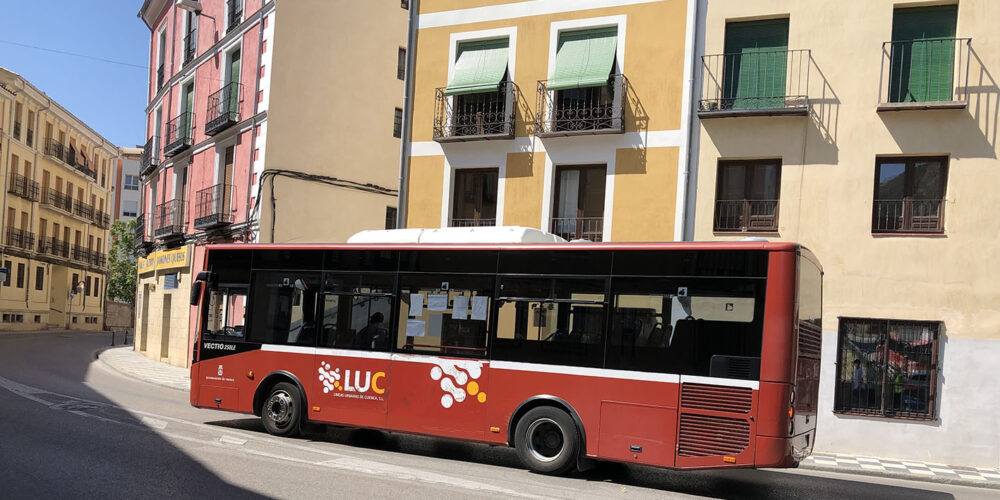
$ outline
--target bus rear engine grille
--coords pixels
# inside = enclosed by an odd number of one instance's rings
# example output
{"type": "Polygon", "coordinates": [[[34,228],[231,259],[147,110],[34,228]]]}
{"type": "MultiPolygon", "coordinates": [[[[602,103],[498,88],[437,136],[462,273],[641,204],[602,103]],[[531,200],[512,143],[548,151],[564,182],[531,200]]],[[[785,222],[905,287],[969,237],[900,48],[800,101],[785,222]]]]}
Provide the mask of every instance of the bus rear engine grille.
{"type": "Polygon", "coordinates": [[[820,359],[822,339],[822,332],[820,328],[811,323],[803,321],[799,323],[799,336],[798,340],[799,356],[808,358],[820,359]]]}
{"type": "Polygon", "coordinates": [[[681,404],[682,408],[739,413],[749,413],[752,407],[752,388],[742,388],[724,387],[709,385],[684,383],[682,387],[681,404]]]}
{"type": "Polygon", "coordinates": [[[736,456],[749,446],[750,440],[750,426],[748,420],[693,414],[681,414],[678,444],[678,455],[686,457],[727,456],[736,456]]]}

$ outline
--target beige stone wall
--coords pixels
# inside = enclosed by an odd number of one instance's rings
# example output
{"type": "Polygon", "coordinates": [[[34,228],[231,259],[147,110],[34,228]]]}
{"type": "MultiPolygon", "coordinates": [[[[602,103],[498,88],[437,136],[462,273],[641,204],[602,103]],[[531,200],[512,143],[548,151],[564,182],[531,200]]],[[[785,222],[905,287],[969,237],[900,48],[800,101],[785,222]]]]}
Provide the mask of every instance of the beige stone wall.
{"type": "MultiPolygon", "coordinates": [[[[360,2],[345,0],[300,0],[276,4],[273,64],[267,70],[270,74],[270,94],[265,169],[287,169],[398,190],[399,139],[393,137],[394,108],[402,108],[403,81],[396,78],[398,48],[406,46],[407,12],[394,2],[360,2]]],[[[341,242],[360,229],[384,229],[386,207],[396,207],[396,196],[279,177],[275,183],[277,214],[273,234],[271,230],[270,181],[265,182],[261,203],[260,242],[341,242]]]]}
{"type": "Polygon", "coordinates": [[[134,326],[135,314],[135,309],[133,305],[112,301],[105,301],[105,308],[106,312],[105,319],[105,325],[110,329],[116,329],[131,328],[134,326]]]}
{"type": "Polygon", "coordinates": [[[190,292],[193,276],[188,267],[148,272],[139,276],[136,312],[135,341],[135,349],[151,359],[182,367],[189,367],[189,334],[190,292]],[[177,272],[179,276],[177,289],[166,289],[164,285],[164,276],[177,272]]]}

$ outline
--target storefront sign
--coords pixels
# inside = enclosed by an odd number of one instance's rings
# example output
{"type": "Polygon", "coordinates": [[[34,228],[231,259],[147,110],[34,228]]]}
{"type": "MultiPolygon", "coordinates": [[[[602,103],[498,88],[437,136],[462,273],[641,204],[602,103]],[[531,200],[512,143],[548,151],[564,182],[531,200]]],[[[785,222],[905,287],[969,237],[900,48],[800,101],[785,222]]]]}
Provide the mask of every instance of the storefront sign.
{"type": "Polygon", "coordinates": [[[188,267],[190,263],[190,249],[188,245],[177,249],[167,250],[152,253],[144,258],[140,258],[137,263],[137,270],[139,274],[150,272],[156,270],[162,270],[188,267]]]}

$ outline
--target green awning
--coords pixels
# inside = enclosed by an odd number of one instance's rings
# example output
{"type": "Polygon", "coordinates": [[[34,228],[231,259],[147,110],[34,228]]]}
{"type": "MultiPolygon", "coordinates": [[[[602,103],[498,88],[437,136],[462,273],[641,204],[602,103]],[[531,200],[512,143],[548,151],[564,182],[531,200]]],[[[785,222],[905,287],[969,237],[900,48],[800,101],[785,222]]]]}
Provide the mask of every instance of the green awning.
{"type": "Polygon", "coordinates": [[[596,86],[606,84],[613,68],[617,45],[617,27],[567,32],[560,34],[553,74],[548,83],[548,89],[553,90],[596,86]]]}
{"type": "Polygon", "coordinates": [[[489,92],[496,92],[507,70],[508,64],[508,39],[460,43],[452,77],[445,91],[445,95],[456,95],[489,92]]]}

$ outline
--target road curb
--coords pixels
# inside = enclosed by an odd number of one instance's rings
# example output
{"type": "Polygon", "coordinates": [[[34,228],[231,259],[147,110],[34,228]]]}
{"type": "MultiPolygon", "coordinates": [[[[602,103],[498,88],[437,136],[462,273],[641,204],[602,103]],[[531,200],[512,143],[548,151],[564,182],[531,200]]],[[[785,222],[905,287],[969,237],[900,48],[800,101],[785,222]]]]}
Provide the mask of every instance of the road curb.
{"type": "Polygon", "coordinates": [[[102,354],[111,349],[119,349],[132,347],[127,345],[125,346],[116,346],[114,347],[108,346],[98,349],[93,352],[94,358],[110,369],[119,374],[126,377],[181,392],[188,392],[190,388],[182,388],[151,377],[145,377],[138,373],[127,370],[108,361],[102,354]]]}
{"type": "Polygon", "coordinates": [[[850,469],[841,467],[802,463],[799,467],[801,469],[848,474],[882,477],[905,480],[954,485],[976,487],[978,488],[1000,490],[1000,484],[990,481],[980,481],[958,478],[935,476],[927,476],[889,471],[885,471],[868,469],[850,469]]]}

